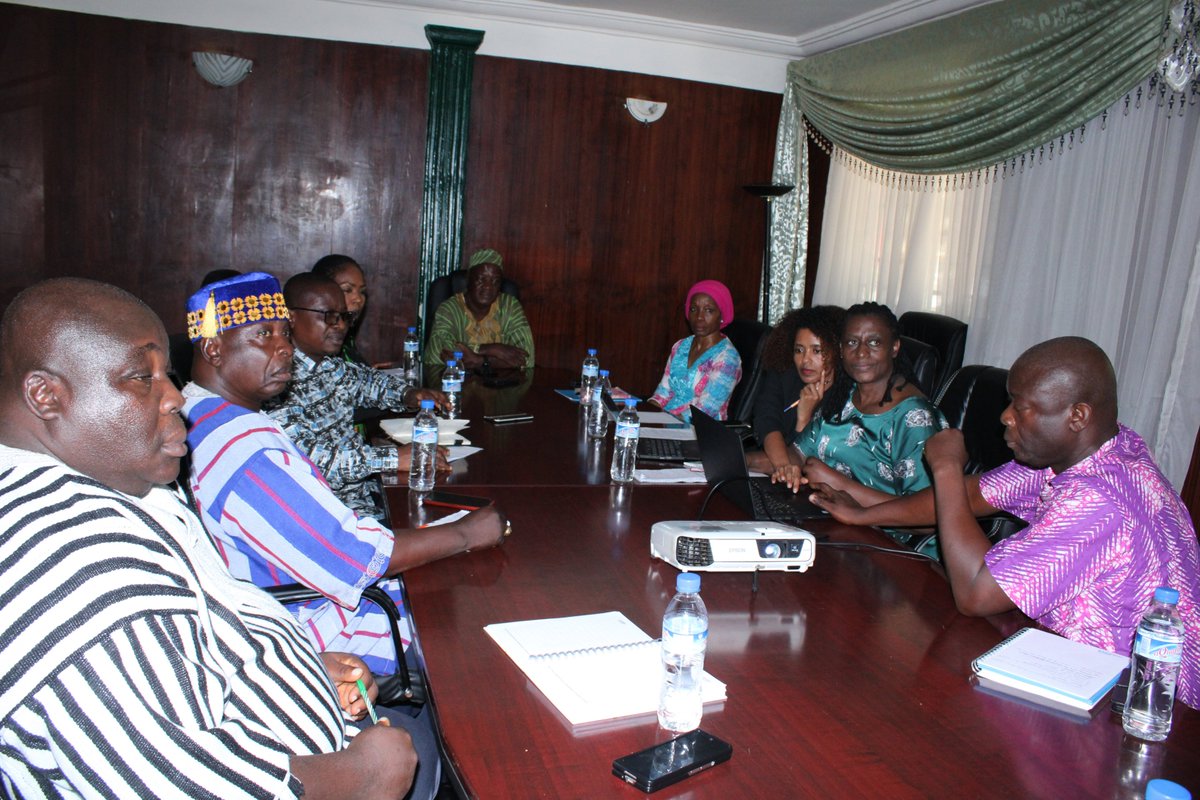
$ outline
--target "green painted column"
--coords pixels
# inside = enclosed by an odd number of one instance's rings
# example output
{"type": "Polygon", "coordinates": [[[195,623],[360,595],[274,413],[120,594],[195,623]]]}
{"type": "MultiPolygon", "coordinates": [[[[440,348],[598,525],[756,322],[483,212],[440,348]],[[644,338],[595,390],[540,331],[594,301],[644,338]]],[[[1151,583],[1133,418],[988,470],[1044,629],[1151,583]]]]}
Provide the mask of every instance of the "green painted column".
{"type": "Polygon", "coordinates": [[[436,278],[449,273],[460,266],[462,259],[462,227],[473,64],[475,52],[483,41],[485,31],[427,25],[424,30],[431,45],[426,151],[422,209],[418,312],[421,316],[422,336],[432,320],[425,320],[425,299],[429,284],[436,278]]]}

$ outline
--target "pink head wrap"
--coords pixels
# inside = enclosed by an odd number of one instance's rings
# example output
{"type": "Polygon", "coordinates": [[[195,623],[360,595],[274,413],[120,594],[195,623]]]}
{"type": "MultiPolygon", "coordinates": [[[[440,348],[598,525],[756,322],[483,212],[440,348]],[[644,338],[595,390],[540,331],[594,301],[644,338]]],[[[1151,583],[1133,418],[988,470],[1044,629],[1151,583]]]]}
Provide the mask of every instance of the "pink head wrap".
{"type": "Polygon", "coordinates": [[[685,320],[688,319],[691,301],[694,295],[703,293],[710,296],[717,305],[721,313],[721,328],[724,329],[734,318],[734,308],[730,290],[722,283],[715,280],[703,280],[692,286],[688,292],[685,302],[684,309],[685,320]]]}

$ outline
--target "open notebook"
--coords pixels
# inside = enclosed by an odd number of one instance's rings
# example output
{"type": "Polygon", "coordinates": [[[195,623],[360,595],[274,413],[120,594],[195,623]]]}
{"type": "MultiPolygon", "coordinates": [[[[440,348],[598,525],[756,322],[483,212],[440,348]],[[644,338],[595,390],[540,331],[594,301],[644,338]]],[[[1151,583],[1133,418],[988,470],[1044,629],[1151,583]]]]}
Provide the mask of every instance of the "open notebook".
{"type": "MultiPolygon", "coordinates": [[[[653,714],[657,711],[662,666],[659,640],[651,638],[619,612],[485,625],[485,630],[521,669],[572,726],[586,726],[607,721],[653,714]]],[[[704,703],[720,702],[726,698],[725,685],[705,672],[701,677],[704,703]]]]}

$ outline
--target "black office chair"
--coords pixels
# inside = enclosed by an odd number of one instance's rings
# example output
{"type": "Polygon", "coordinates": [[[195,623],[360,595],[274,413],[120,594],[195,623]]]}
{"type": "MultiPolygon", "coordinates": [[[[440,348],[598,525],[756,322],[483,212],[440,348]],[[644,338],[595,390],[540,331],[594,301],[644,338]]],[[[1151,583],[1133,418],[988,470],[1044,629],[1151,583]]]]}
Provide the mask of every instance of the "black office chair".
{"type": "Polygon", "coordinates": [[[186,333],[169,335],[169,356],[174,374],[177,388],[181,388],[190,381],[190,374],[193,358],[193,345],[186,333]]]}
{"type": "MultiPolygon", "coordinates": [[[[395,602],[377,583],[362,589],[360,602],[371,602],[382,610],[388,618],[395,650],[397,670],[393,676],[376,676],[379,691],[376,702],[382,705],[421,705],[426,702],[427,696],[423,677],[419,671],[411,671],[406,660],[399,626],[400,615],[395,602]]],[[[264,589],[282,604],[306,602],[325,598],[323,594],[299,583],[268,587],[264,589]]]]}
{"type": "Polygon", "coordinates": [[[957,370],[935,399],[935,403],[942,411],[951,426],[962,431],[968,454],[967,472],[974,474],[994,468],[1010,461],[1012,454],[1004,439],[1004,427],[1000,420],[1001,414],[1008,405],[1008,397],[1006,385],[1008,371],[1001,368],[979,365],[970,365],[957,370]]]}
{"type": "Polygon", "coordinates": [[[761,353],[766,339],[771,330],[770,326],[756,320],[735,318],[722,330],[738,352],[741,360],[742,376],[731,395],[728,410],[728,420],[738,422],[749,423],[752,417],[755,395],[760,382],[759,378],[761,353]]]}
{"type": "Polygon", "coordinates": [[[931,397],[942,389],[953,374],[962,366],[968,327],[966,323],[951,317],[934,313],[909,311],[899,316],[899,326],[901,335],[917,339],[934,347],[939,357],[939,368],[935,375],[931,389],[928,393],[931,397]]]}
{"type": "MultiPolygon", "coordinates": [[[[959,369],[944,387],[935,402],[951,426],[962,431],[968,456],[965,470],[967,474],[977,474],[997,467],[1011,460],[1012,454],[1004,439],[1004,427],[999,418],[1008,404],[1006,383],[1008,371],[1000,368],[980,365],[971,365],[959,369]]],[[[1026,522],[1008,514],[998,514],[978,520],[990,542],[994,543],[1010,536],[1026,526],[1026,522]]],[[[927,536],[916,547],[931,538],[927,536]]]]}
{"type": "MultiPolygon", "coordinates": [[[[449,299],[454,295],[466,291],[468,271],[463,269],[457,269],[447,275],[440,276],[431,282],[426,295],[425,308],[423,342],[427,343],[432,327],[437,308],[445,301],[449,299]]],[[[506,276],[502,279],[501,292],[508,294],[520,301],[520,289],[518,284],[506,276]]]]}
{"type": "Polygon", "coordinates": [[[939,365],[939,357],[935,348],[924,342],[901,334],[901,345],[899,357],[907,366],[918,388],[928,397],[933,398],[937,388],[936,383],[939,365]]]}

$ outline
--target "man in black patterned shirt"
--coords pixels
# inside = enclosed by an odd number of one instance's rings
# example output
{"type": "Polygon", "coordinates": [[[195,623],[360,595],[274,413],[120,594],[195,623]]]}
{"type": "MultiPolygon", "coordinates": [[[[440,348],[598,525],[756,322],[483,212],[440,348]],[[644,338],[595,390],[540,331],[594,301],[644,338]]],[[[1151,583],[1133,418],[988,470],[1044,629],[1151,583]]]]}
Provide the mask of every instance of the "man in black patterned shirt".
{"type": "MultiPolygon", "coordinates": [[[[408,471],[411,446],[369,445],[352,424],[355,407],[397,410],[416,406],[422,398],[444,405],[445,397],[441,392],[420,388],[407,380],[361,364],[349,362],[339,356],[351,321],[342,289],[331,280],[313,273],[301,273],[288,280],[283,292],[292,318],[293,343],[295,347],[292,382],[286,392],[264,405],[264,410],[278,423],[287,435],[318,467],[340,500],[362,516],[385,518],[372,490],[374,476],[385,472],[408,471]]],[[[444,449],[439,450],[438,469],[449,470],[444,449]]]]}

